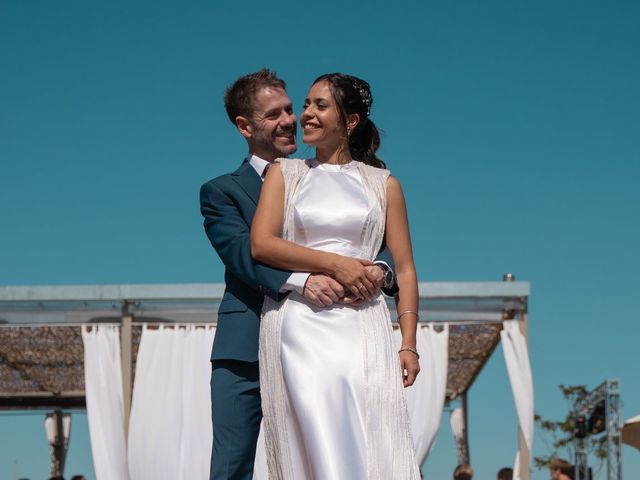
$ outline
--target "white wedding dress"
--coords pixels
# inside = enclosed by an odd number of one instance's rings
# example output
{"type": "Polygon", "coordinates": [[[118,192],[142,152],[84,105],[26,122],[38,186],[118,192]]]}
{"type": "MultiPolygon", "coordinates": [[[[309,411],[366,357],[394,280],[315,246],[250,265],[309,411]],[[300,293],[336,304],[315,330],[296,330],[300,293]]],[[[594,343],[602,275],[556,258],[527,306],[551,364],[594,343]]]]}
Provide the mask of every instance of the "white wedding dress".
{"type": "MultiPolygon", "coordinates": [[[[392,330],[388,309],[381,295],[361,307],[337,306],[319,309],[311,305],[300,294],[292,293],[279,303],[266,299],[260,337],[260,378],[269,479],[282,480],[411,480],[421,478],[414,453],[397,352],[393,347],[392,330]]],[[[373,260],[382,243],[386,210],[386,183],[389,172],[354,161],[345,165],[320,164],[314,160],[281,159],[281,168],[285,181],[285,212],[283,238],[313,248],[373,260]]]]}

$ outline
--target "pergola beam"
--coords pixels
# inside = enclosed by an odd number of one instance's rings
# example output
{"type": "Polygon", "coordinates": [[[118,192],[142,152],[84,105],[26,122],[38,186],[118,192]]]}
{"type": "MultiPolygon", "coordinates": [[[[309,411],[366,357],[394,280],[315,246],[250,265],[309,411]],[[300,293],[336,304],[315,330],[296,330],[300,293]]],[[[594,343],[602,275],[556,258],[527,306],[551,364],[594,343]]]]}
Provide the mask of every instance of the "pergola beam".
{"type": "MultiPolygon", "coordinates": [[[[520,470],[520,478],[523,480],[530,480],[530,469],[529,471],[531,454],[525,440],[521,427],[518,427],[519,448],[520,470]]],[[[528,316],[526,312],[521,315],[521,320],[519,323],[519,327],[522,334],[523,335],[528,349],[528,316]]]]}
{"type": "MultiPolygon", "coordinates": [[[[224,284],[150,284],[128,285],[79,285],[49,286],[0,286],[0,302],[89,302],[167,300],[209,300],[222,297],[224,290],[224,284]]],[[[529,282],[419,282],[420,297],[428,299],[465,298],[515,298],[528,297],[530,293],[529,282]]]]}

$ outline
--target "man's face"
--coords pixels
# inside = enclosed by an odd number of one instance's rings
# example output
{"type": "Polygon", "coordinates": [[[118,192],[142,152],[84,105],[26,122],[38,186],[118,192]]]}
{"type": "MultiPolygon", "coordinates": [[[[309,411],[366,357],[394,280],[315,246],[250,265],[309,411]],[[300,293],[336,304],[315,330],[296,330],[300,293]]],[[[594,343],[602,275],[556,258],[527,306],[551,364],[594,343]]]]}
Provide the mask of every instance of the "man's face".
{"type": "Polygon", "coordinates": [[[293,154],[296,150],[296,119],[290,98],[283,89],[272,87],[264,87],[257,92],[254,101],[254,113],[247,123],[247,134],[243,133],[249,143],[252,152],[265,160],[270,161],[293,154]]]}

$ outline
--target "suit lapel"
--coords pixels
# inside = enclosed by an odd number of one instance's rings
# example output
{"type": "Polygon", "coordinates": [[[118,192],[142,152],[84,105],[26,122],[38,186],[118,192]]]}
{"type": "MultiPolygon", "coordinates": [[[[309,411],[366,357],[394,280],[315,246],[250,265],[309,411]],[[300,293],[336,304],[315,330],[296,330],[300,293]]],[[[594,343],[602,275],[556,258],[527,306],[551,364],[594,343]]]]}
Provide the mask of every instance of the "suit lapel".
{"type": "Polygon", "coordinates": [[[232,178],[238,183],[252,200],[257,205],[262,185],[262,181],[261,179],[255,170],[246,159],[239,168],[232,174],[232,178]]]}

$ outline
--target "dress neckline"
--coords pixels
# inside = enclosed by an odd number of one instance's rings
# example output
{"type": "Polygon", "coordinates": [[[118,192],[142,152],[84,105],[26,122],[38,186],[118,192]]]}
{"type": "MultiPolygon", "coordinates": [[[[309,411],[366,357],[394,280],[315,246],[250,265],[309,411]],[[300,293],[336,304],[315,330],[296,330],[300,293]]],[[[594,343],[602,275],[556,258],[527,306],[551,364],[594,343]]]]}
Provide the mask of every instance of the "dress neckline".
{"type": "Polygon", "coordinates": [[[313,168],[317,168],[324,171],[331,172],[341,172],[345,171],[350,170],[357,167],[358,160],[353,160],[345,164],[337,164],[321,163],[315,158],[311,160],[311,165],[313,168]]]}

